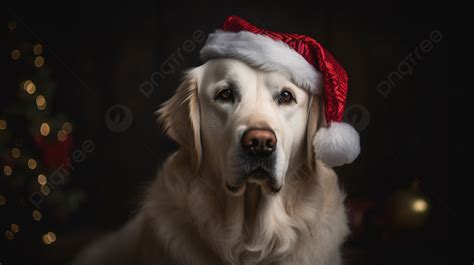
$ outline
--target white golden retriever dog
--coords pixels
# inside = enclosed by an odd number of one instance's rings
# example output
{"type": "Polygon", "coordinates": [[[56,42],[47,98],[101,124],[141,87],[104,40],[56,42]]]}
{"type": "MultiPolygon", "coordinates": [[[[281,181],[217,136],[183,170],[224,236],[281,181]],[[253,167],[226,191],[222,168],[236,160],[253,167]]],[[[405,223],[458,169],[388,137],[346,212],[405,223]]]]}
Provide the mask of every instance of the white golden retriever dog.
{"type": "Polygon", "coordinates": [[[172,98],[163,104],[159,111],[160,119],[170,137],[180,144],[180,149],[168,158],[155,181],[150,187],[140,211],[124,228],[87,248],[76,260],[74,264],[98,265],[141,264],[193,264],[197,265],[228,264],[246,264],[328,265],[341,264],[340,246],[349,231],[343,202],[344,196],[339,187],[335,172],[314,156],[313,140],[319,127],[325,124],[320,97],[309,93],[293,83],[287,73],[279,71],[261,71],[240,60],[227,58],[210,59],[202,65],[187,72],[183,81],[172,98]]]}
{"type": "Polygon", "coordinates": [[[85,250],[75,261],[77,265],[162,264],[175,265],[339,265],[341,261],[340,246],[349,232],[343,202],[344,196],[339,187],[336,174],[328,165],[336,166],[352,162],[360,152],[358,133],[348,124],[341,122],[347,90],[347,74],[334,57],[315,40],[307,36],[295,34],[282,34],[257,28],[239,17],[231,16],[226,20],[222,29],[210,34],[200,54],[204,64],[187,72],[182,83],[172,98],[163,104],[158,112],[160,121],[168,135],[180,145],[180,149],[168,158],[155,181],[150,187],[139,213],[121,230],[108,236],[85,250]]]}

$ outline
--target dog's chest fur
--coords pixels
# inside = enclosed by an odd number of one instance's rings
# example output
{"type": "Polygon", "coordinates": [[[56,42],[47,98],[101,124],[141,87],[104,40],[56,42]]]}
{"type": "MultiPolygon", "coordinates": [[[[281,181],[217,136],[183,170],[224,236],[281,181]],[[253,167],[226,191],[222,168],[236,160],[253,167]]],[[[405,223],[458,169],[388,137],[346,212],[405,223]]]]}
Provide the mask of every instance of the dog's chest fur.
{"type": "Polygon", "coordinates": [[[259,187],[250,184],[244,196],[234,197],[224,193],[221,184],[212,178],[196,177],[187,169],[176,167],[175,163],[180,164],[182,159],[188,159],[178,152],[167,161],[144,206],[144,211],[160,243],[174,260],[183,264],[222,264],[340,264],[339,247],[348,232],[343,203],[343,195],[338,187],[337,178],[333,171],[318,163],[315,176],[307,176],[304,171],[289,177],[283,188],[278,194],[270,195],[261,194],[259,187]]]}

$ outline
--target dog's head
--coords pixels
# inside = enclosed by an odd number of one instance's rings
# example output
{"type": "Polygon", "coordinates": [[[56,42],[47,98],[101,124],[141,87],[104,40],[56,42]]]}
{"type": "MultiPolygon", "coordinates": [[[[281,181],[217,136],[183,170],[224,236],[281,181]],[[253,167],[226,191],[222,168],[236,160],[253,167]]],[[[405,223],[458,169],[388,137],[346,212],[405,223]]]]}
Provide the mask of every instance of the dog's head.
{"type": "Polygon", "coordinates": [[[278,71],[261,71],[237,59],[213,59],[187,73],[183,82],[170,100],[164,103],[159,111],[160,117],[169,136],[176,141],[192,155],[192,167],[200,172],[221,176],[222,186],[234,195],[240,195],[245,191],[246,183],[251,182],[258,183],[265,192],[278,192],[285,183],[285,177],[292,168],[306,166],[311,169],[314,161],[312,140],[316,132],[319,114],[319,99],[294,84],[286,73],[278,71]]]}

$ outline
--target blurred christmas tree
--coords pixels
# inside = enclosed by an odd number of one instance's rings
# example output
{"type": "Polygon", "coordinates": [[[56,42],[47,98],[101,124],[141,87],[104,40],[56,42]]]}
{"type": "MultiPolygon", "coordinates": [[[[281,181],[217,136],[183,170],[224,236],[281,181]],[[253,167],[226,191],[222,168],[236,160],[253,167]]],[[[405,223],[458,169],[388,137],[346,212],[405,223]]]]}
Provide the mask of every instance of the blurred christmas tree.
{"type": "Polygon", "coordinates": [[[54,109],[53,105],[58,84],[53,77],[53,69],[48,66],[47,61],[48,55],[43,44],[35,43],[28,39],[34,37],[26,32],[19,33],[16,22],[11,20],[8,24],[9,35],[7,45],[10,54],[6,67],[12,73],[5,76],[4,85],[1,90],[0,111],[0,223],[5,244],[9,246],[38,244],[51,245],[56,241],[56,235],[53,231],[67,220],[77,208],[84,195],[81,191],[73,190],[70,186],[70,171],[63,169],[71,164],[69,158],[73,148],[74,141],[72,124],[65,115],[54,109]],[[32,242],[23,242],[33,237],[39,239],[32,242]]]}

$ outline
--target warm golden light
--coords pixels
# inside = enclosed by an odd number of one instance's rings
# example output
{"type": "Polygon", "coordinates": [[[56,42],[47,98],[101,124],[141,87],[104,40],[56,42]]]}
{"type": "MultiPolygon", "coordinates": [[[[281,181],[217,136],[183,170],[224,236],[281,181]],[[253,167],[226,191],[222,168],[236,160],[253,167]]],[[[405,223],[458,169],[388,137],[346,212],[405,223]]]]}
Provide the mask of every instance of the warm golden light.
{"type": "Polygon", "coordinates": [[[45,175],[43,174],[39,174],[37,178],[38,183],[43,186],[44,185],[47,183],[47,179],[45,175]]]}
{"type": "Polygon", "coordinates": [[[34,169],[38,166],[37,165],[36,160],[32,159],[29,159],[27,163],[28,163],[28,167],[33,170],[34,169]]]}
{"type": "Polygon", "coordinates": [[[45,102],[45,104],[37,106],[39,110],[43,110],[46,109],[47,104],[45,102]]]}
{"type": "Polygon", "coordinates": [[[428,204],[425,200],[420,198],[413,201],[412,208],[413,211],[416,212],[420,213],[425,212],[428,208],[428,204]]]}
{"type": "Polygon", "coordinates": [[[36,91],[36,86],[32,83],[28,86],[27,87],[26,92],[31,95],[32,93],[33,95],[36,91]]]}
{"type": "Polygon", "coordinates": [[[12,173],[12,168],[10,166],[6,165],[5,167],[4,165],[4,173],[6,176],[10,176],[12,173]]]}
{"type": "Polygon", "coordinates": [[[40,127],[40,131],[41,135],[46,136],[48,136],[50,132],[50,128],[48,124],[46,123],[42,123],[40,127]]]}
{"type": "Polygon", "coordinates": [[[40,211],[36,210],[34,210],[32,214],[33,219],[36,221],[40,221],[42,219],[42,215],[40,211]]]}
{"type": "Polygon", "coordinates": [[[12,148],[11,153],[12,157],[17,158],[19,158],[21,156],[21,152],[19,148],[15,147],[16,148],[12,148]]]}
{"type": "Polygon", "coordinates": [[[41,189],[40,189],[43,194],[47,196],[48,194],[49,196],[50,190],[49,186],[45,185],[41,186],[41,189]]]}
{"type": "Polygon", "coordinates": [[[0,195],[0,206],[7,204],[6,203],[6,198],[2,195],[0,195]]]}
{"type": "Polygon", "coordinates": [[[29,94],[34,94],[36,90],[36,85],[30,80],[26,80],[28,81],[25,81],[23,85],[23,89],[29,94]]]}
{"type": "Polygon", "coordinates": [[[33,49],[33,53],[36,55],[40,55],[43,51],[43,46],[40,44],[36,44],[33,49]]]}
{"type": "Polygon", "coordinates": [[[47,232],[49,233],[43,235],[42,239],[44,244],[48,245],[54,243],[56,241],[56,237],[55,233],[51,232],[47,232]]]}
{"type": "Polygon", "coordinates": [[[44,57],[40,56],[37,56],[34,61],[34,63],[35,67],[39,68],[43,66],[44,64],[44,57]]]}
{"type": "Polygon", "coordinates": [[[15,233],[18,233],[20,229],[19,225],[15,224],[11,224],[11,231],[15,233]]]}
{"type": "Polygon", "coordinates": [[[5,232],[5,236],[7,240],[13,240],[14,238],[14,233],[12,231],[8,230],[5,232]]]}
{"type": "Polygon", "coordinates": [[[62,129],[68,134],[72,132],[72,124],[70,122],[66,122],[62,125],[62,129]]]}
{"type": "Polygon", "coordinates": [[[38,95],[36,98],[36,103],[39,110],[44,110],[46,108],[47,104],[47,103],[44,96],[42,95],[38,95]]]}
{"type": "Polygon", "coordinates": [[[60,130],[59,132],[58,130],[57,137],[60,142],[64,142],[67,138],[67,134],[65,130],[60,130]]]}
{"type": "Polygon", "coordinates": [[[5,130],[7,128],[7,124],[6,120],[0,120],[0,130],[5,130]]]}
{"type": "Polygon", "coordinates": [[[11,54],[11,59],[14,60],[18,60],[21,56],[21,52],[17,49],[16,49],[12,51],[11,54]]]}

